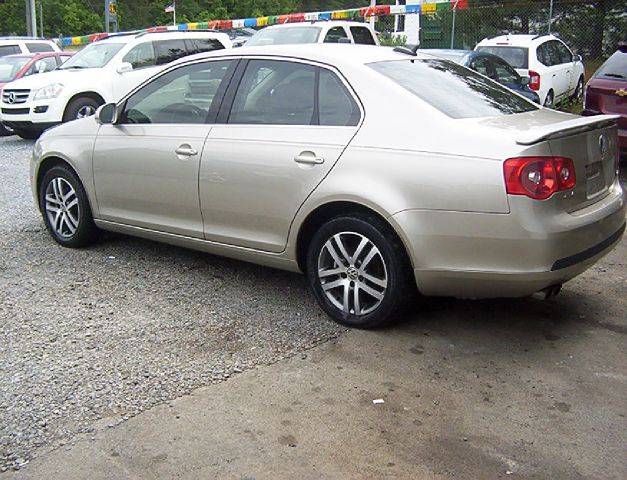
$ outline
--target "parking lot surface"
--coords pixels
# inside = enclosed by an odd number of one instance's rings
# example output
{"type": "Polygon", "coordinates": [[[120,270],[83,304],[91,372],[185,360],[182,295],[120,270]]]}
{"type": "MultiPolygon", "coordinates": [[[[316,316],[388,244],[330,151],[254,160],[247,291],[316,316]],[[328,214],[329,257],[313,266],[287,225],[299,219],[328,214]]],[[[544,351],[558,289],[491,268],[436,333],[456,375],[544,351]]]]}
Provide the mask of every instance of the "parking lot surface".
{"type": "Polygon", "coordinates": [[[417,304],[405,320],[385,331],[348,332],[323,317],[300,276],[124,236],[106,234],[97,246],[84,250],[63,249],[49,238],[32,202],[28,182],[28,161],[33,143],[9,137],[0,142],[0,469],[19,478],[237,478],[511,478],[625,478],[627,359],[625,348],[627,320],[627,243],[624,239],[614,251],[585,274],[567,284],[561,295],[547,302],[530,299],[483,301],[436,299],[417,304]]]}

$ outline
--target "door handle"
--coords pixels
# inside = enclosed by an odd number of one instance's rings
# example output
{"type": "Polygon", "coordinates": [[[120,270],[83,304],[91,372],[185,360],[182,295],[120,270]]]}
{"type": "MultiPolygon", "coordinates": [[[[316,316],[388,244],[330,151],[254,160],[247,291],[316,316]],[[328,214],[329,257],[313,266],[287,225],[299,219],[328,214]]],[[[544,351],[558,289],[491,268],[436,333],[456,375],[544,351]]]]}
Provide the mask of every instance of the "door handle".
{"type": "Polygon", "coordinates": [[[197,155],[198,151],[190,146],[185,144],[178,147],[175,151],[176,154],[180,156],[188,156],[188,157],[197,155]]]}
{"type": "Polygon", "coordinates": [[[307,152],[302,152],[298,156],[294,157],[294,161],[300,164],[313,165],[324,164],[324,159],[315,155],[315,153],[306,151],[307,152]]]}

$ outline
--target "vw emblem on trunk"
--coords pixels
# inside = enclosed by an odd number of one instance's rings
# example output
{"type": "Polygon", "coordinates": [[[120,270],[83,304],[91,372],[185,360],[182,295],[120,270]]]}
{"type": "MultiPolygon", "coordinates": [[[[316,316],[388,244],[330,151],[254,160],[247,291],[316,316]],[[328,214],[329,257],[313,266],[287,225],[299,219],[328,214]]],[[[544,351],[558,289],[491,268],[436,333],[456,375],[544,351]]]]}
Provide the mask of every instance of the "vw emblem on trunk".
{"type": "Polygon", "coordinates": [[[601,156],[601,157],[605,157],[607,150],[607,141],[605,136],[601,135],[599,138],[599,149],[601,156]]]}
{"type": "Polygon", "coordinates": [[[16,96],[14,92],[9,92],[8,95],[7,101],[9,104],[13,104],[15,102],[16,98],[16,96]]]}

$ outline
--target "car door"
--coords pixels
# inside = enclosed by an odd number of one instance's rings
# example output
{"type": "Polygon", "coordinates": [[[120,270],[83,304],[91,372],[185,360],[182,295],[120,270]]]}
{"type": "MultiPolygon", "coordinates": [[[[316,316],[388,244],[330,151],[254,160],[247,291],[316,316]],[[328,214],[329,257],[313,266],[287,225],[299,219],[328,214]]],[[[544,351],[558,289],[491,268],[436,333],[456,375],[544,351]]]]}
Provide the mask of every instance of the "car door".
{"type": "Polygon", "coordinates": [[[565,92],[569,95],[573,91],[578,80],[578,76],[576,75],[575,66],[573,60],[573,54],[564,43],[556,40],[556,47],[558,50],[560,57],[560,64],[563,71],[564,78],[565,92]]]}
{"type": "Polygon", "coordinates": [[[218,118],[226,123],[216,125],[209,134],[203,153],[200,170],[200,201],[205,227],[205,238],[212,241],[273,252],[284,251],[291,223],[300,206],[332,168],[358,129],[362,111],[346,83],[335,71],[295,60],[252,59],[241,64],[242,74],[237,89],[227,93],[228,104],[224,105],[218,118]]]}
{"type": "Polygon", "coordinates": [[[157,56],[156,58],[154,43],[151,41],[146,41],[138,44],[131,48],[122,58],[121,63],[127,63],[132,66],[132,70],[128,71],[117,71],[112,75],[116,75],[113,84],[114,93],[116,99],[120,99],[134,88],[143,82],[156,72],[157,56]]]}
{"type": "Polygon", "coordinates": [[[225,88],[234,70],[235,62],[228,60],[215,60],[195,63],[171,70],[151,81],[128,98],[120,108],[119,120],[113,125],[102,125],[96,139],[93,160],[95,186],[100,219],[176,234],[203,238],[203,225],[198,196],[198,174],[201,155],[206,136],[211,129],[225,88]]]}
{"type": "Polygon", "coordinates": [[[557,41],[551,40],[544,44],[545,51],[544,56],[547,62],[547,74],[550,78],[554,95],[556,101],[564,97],[568,92],[569,81],[568,67],[562,63],[562,61],[557,41]]]}

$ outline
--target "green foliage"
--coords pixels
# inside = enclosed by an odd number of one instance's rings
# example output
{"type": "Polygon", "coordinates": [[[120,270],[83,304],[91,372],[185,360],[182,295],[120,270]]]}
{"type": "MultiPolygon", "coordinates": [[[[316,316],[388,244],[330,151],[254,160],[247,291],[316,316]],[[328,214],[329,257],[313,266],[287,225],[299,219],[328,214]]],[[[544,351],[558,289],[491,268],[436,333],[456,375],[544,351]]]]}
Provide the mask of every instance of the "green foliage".
{"type": "Polygon", "coordinates": [[[396,35],[392,33],[388,32],[384,32],[379,35],[379,40],[381,45],[384,46],[394,47],[401,46],[405,46],[407,42],[407,37],[404,35],[396,35]]]}

